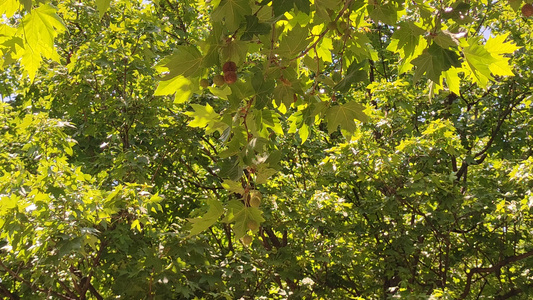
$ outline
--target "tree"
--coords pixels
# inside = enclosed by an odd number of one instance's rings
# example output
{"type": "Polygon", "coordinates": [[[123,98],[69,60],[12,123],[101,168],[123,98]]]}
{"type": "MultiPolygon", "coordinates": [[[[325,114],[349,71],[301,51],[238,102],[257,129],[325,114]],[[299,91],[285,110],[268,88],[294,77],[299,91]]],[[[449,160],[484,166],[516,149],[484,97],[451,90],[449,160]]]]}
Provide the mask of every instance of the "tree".
{"type": "Polygon", "coordinates": [[[0,216],[0,295],[7,299],[106,299],[118,296],[128,299],[228,298],[322,299],[426,298],[475,299],[485,297],[527,299],[530,292],[532,177],[532,26],[528,3],[520,0],[505,2],[468,1],[254,1],[238,0],[202,1],[8,1],[0,2],[1,95],[0,216]]]}

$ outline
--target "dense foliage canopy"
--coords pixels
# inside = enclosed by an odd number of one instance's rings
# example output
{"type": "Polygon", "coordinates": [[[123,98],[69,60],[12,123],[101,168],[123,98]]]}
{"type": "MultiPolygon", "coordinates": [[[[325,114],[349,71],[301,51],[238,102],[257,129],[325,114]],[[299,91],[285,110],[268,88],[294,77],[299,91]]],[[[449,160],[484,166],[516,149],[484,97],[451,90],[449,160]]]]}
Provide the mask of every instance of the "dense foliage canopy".
{"type": "Polygon", "coordinates": [[[7,299],[414,299],[528,299],[533,293],[533,68],[533,8],[531,1],[397,0],[94,0],[0,0],[0,297],[7,299]]]}

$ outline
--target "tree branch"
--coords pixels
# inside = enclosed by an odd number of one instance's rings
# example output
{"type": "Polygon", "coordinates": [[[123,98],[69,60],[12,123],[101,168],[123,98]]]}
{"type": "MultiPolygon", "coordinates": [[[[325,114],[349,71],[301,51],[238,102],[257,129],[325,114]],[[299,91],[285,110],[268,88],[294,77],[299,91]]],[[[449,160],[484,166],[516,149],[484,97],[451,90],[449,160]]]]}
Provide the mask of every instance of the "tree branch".
{"type": "Polygon", "coordinates": [[[58,293],[52,290],[47,290],[40,288],[33,283],[21,277],[16,273],[5,265],[1,260],[0,262],[0,266],[6,271],[15,279],[27,285],[34,291],[36,291],[52,295],[60,299],[67,300],[78,300],[58,293]]]}
{"type": "Polygon", "coordinates": [[[468,295],[471,289],[472,279],[475,274],[492,273],[509,264],[522,260],[531,256],[533,256],[533,250],[524,253],[519,255],[509,257],[497,263],[491,267],[485,268],[473,268],[468,272],[467,277],[467,282],[463,291],[459,299],[465,299],[468,295]]]}

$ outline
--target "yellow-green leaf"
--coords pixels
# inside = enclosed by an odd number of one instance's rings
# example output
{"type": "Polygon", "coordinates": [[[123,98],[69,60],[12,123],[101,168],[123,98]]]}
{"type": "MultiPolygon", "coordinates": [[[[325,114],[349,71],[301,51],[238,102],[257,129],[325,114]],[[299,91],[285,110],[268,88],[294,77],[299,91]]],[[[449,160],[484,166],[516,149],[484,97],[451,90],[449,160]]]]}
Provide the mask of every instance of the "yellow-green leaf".
{"type": "Polygon", "coordinates": [[[111,0],[96,0],[96,4],[99,14],[100,18],[102,18],[110,6],[110,4],[111,0]]]}

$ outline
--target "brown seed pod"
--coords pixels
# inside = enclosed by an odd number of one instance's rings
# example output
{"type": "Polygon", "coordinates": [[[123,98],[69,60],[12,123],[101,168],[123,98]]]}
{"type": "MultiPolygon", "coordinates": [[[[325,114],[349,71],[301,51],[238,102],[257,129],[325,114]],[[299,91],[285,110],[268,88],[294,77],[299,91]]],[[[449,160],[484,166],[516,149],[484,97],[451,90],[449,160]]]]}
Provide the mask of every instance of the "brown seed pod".
{"type": "Polygon", "coordinates": [[[227,61],[223,66],[223,71],[224,73],[231,72],[236,72],[237,70],[237,68],[236,63],[232,61],[227,61]]]}
{"type": "Polygon", "coordinates": [[[253,240],[252,236],[248,235],[245,235],[242,239],[243,244],[247,246],[251,244],[253,240]]]}
{"type": "Polygon", "coordinates": [[[224,81],[228,84],[232,84],[236,82],[237,80],[237,76],[236,72],[232,71],[229,71],[224,73],[224,81]]]}
{"type": "Polygon", "coordinates": [[[216,75],[213,77],[213,81],[215,85],[220,86],[224,85],[225,81],[225,80],[224,76],[223,76],[219,74],[220,75],[216,75]]]}
{"type": "Polygon", "coordinates": [[[524,17],[529,17],[533,15],[533,5],[529,3],[523,5],[521,10],[524,17]]]}
{"type": "Polygon", "coordinates": [[[204,78],[205,79],[201,79],[199,83],[199,85],[203,88],[207,88],[209,86],[209,82],[208,80],[204,78]]]}
{"type": "Polygon", "coordinates": [[[254,220],[249,220],[247,223],[247,225],[248,229],[249,229],[253,231],[255,231],[259,229],[259,223],[254,220]]]}
{"type": "Polygon", "coordinates": [[[254,191],[250,191],[249,197],[249,206],[252,207],[259,207],[261,202],[262,196],[260,192],[256,190],[252,190],[254,191]]]}

